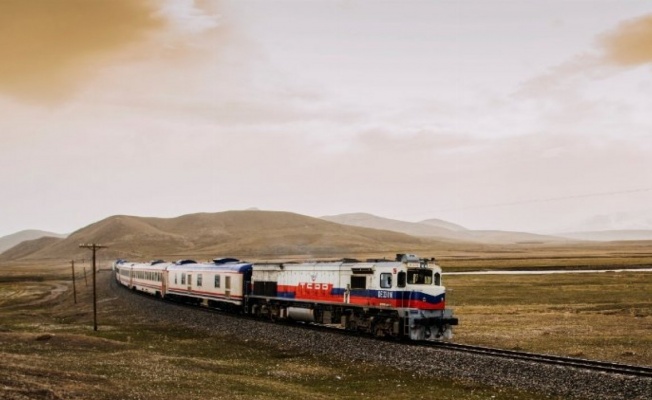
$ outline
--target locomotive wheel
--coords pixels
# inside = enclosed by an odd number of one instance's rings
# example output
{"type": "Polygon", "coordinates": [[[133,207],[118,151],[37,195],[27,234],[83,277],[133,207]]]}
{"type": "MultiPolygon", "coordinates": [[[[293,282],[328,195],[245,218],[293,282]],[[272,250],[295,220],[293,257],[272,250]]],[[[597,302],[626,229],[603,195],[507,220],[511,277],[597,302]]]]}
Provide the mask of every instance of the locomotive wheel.
{"type": "Polygon", "coordinates": [[[355,321],[347,321],[346,326],[346,330],[350,330],[353,331],[357,330],[357,322],[355,321]]]}
{"type": "Polygon", "coordinates": [[[373,329],[373,335],[376,337],[380,338],[385,336],[385,334],[383,330],[380,326],[375,326],[373,329]]]}

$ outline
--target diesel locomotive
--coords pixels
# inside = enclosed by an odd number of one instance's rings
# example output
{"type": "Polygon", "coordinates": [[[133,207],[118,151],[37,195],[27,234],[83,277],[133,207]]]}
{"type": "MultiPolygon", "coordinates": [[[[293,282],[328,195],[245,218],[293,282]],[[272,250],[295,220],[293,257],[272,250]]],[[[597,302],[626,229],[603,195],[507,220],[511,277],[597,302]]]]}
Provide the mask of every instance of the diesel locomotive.
{"type": "Polygon", "coordinates": [[[164,298],[170,298],[189,303],[257,316],[273,320],[287,320],[338,326],[348,330],[367,333],[379,337],[404,338],[414,340],[439,340],[452,338],[452,328],[459,322],[445,302],[446,290],[442,282],[442,271],[433,258],[423,259],[411,254],[398,254],[394,260],[383,259],[360,261],[349,259],[332,262],[250,263],[231,258],[220,258],[207,263],[199,263],[192,260],[180,260],[176,262],[153,261],[148,263],[134,263],[120,260],[114,264],[117,279],[119,283],[133,290],[146,292],[164,298]]]}

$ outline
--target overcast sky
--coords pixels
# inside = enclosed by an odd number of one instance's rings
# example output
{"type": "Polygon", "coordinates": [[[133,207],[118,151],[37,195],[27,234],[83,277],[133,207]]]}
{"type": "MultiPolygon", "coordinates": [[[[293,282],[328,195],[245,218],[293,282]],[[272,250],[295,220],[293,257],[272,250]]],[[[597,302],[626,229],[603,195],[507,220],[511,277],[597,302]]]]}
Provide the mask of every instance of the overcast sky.
{"type": "Polygon", "coordinates": [[[0,10],[0,236],[28,228],[67,233],[114,214],[163,217],[249,208],[290,211],[315,216],[362,212],[411,221],[438,217],[470,228],[543,231],[571,229],[598,216],[647,216],[652,220],[652,5],[650,1],[533,1],[417,1],[305,0],[301,1],[123,0],[2,0],[0,10]]]}

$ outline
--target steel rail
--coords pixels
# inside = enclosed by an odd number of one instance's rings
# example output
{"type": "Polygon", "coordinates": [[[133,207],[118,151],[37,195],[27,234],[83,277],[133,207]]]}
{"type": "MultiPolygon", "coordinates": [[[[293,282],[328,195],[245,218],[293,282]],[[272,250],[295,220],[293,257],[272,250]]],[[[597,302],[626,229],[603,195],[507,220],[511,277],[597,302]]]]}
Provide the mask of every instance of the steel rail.
{"type": "Polygon", "coordinates": [[[431,347],[448,349],[456,351],[499,357],[517,360],[528,361],[591,370],[626,375],[652,378],[652,367],[634,365],[611,362],[592,360],[580,358],[559,356],[510,350],[492,348],[481,346],[476,346],[447,342],[427,342],[418,344],[431,347]]]}

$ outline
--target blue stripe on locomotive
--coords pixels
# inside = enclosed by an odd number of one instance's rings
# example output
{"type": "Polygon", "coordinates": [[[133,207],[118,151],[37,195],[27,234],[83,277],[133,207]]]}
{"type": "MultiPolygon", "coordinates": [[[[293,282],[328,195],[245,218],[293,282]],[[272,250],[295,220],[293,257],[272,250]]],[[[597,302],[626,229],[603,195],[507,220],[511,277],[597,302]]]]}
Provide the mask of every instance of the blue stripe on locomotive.
{"type": "MultiPolygon", "coordinates": [[[[368,289],[360,290],[352,289],[349,294],[356,297],[377,298],[399,300],[421,300],[432,304],[436,304],[444,301],[445,297],[445,293],[435,296],[423,292],[407,291],[372,290],[368,289]],[[379,292],[383,292],[383,296],[379,297],[379,292]]],[[[295,299],[297,294],[294,292],[278,291],[276,298],[295,299]]],[[[340,296],[344,296],[346,289],[340,288],[334,288],[329,295],[340,296]]],[[[306,299],[307,302],[312,300],[306,299]]]]}

